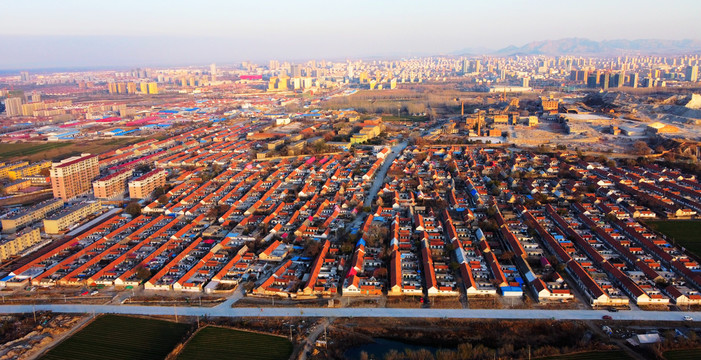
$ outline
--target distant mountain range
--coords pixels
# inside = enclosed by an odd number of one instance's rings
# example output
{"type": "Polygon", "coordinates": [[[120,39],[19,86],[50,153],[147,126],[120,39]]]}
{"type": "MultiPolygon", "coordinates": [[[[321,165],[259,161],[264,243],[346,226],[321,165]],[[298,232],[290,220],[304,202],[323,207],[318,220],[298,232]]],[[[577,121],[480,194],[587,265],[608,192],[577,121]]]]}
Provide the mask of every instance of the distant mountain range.
{"type": "Polygon", "coordinates": [[[597,41],[581,38],[564,38],[566,39],[551,40],[532,42],[520,47],[512,45],[496,51],[489,51],[485,49],[464,49],[455,53],[459,55],[471,55],[484,54],[505,56],[514,55],[593,55],[597,56],[618,55],[667,55],[701,53],[701,41],[688,39],[680,40],[641,39],[635,40],[613,40],[597,41]]]}

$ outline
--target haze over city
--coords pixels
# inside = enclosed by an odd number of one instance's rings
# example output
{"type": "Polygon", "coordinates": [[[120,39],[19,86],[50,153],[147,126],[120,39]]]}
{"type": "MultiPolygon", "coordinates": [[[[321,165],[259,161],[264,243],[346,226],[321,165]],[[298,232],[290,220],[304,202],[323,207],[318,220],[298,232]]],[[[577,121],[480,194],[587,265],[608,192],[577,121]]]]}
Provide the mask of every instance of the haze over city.
{"type": "Polygon", "coordinates": [[[520,46],[530,42],[574,37],[595,40],[632,39],[660,39],[677,40],[693,38],[701,32],[697,14],[701,13],[701,2],[690,0],[675,0],[661,4],[657,1],[537,1],[510,0],[497,2],[475,1],[333,1],[122,1],[108,4],[92,1],[7,1],[0,13],[0,39],[5,50],[0,60],[0,69],[158,65],[189,65],[212,62],[226,63],[246,60],[263,61],[273,58],[284,60],[305,60],[315,58],[342,59],[346,58],[451,55],[466,49],[478,55],[512,45],[520,46]],[[663,9],[674,16],[658,16],[663,9]]]}

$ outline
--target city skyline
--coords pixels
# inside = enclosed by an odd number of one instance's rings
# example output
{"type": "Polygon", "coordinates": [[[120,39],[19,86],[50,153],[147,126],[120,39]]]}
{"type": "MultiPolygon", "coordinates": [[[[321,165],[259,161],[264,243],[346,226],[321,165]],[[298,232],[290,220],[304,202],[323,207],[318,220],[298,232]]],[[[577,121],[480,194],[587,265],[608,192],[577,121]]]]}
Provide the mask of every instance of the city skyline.
{"type": "Polygon", "coordinates": [[[656,17],[659,5],[653,1],[608,3],[597,1],[580,4],[562,4],[554,1],[540,2],[537,7],[522,1],[509,1],[501,4],[443,2],[430,4],[386,2],[380,3],[326,3],[311,1],[302,3],[268,2],[261,4],[211,1],[199,6],[181,2],[166,6],[161,2],[139,4],[129,1],[107,6],[81,1],[55,3],[41,1],[30,4],[8,3],[0,16],[0,39],[13,53],[0,59],[0,69],[29,69],[59,67],[132,66],[142,64],[148,66],[205,64],[210,62],[231,63],[244,60],[260,61],[275,58],[283,60],[322,58],[396,57],[455,54],[462,49],[496,50],[511,46],[520,46],[529,42],[567,38],[585,38],[597,41],[619,39],[691,39],[701,28],[692,15],[701,12],[701,4],[690,1],[676,1],[668,5],[670,9],[685,9],[674,17],[656,17]]]}

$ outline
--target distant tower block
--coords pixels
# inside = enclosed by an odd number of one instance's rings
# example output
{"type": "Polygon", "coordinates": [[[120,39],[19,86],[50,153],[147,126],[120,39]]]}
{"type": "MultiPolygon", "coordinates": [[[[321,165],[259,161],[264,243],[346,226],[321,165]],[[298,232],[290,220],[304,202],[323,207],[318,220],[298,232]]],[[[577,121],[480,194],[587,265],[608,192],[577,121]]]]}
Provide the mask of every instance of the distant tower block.
{"type": "Polygon", "coordinates": [[[696,82],[698,79],[698,65],[693,65],[695,66],[689,66],[686,68],[685,75],[687,81],[692,82],[696,82]]]}

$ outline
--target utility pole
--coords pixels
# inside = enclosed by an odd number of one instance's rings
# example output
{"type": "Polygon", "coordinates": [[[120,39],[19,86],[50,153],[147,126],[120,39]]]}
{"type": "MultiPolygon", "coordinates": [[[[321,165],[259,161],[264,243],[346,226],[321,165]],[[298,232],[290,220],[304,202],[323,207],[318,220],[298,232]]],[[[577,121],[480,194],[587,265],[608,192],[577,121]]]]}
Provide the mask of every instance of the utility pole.
{"type": "Polygon", "coordinates": [[[173,305],[174,313],[175,317],[175,321],[177,324],[178,320],[177,309],[175,305],[173,305]]]}

